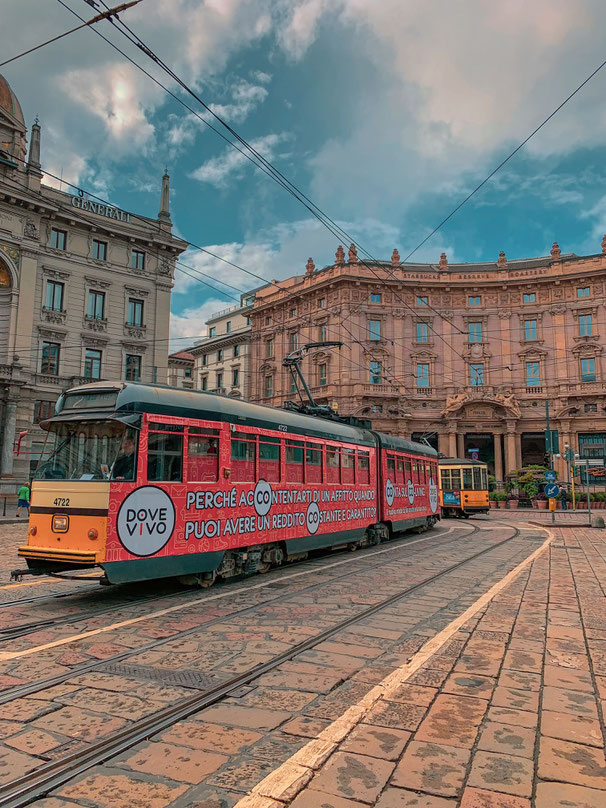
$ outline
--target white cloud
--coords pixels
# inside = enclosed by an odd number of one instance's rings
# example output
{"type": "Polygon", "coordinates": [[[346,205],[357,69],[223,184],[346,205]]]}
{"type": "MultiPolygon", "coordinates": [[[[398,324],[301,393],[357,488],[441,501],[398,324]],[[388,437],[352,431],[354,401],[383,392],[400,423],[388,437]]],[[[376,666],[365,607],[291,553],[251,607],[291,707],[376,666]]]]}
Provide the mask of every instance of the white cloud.
{"type": "Polygon", "coordinates": [[[228,307],[221,299],[210,298],[200,305],[184,309],[178,314],[172,313],[170,324],[170,352],[185,350],[189,345],[193,345],[197,339],[204,337],[207,333],[206,320],[214,313],[228,307]]]}
{"type": "MultiPolygon", "coordinates": [[[[203,163],[199,168],[192,172],[191,177],[200,181],[208,183],[218,188],[227,187],[228,181],[240,178],[250,162],[241,152],[227,146],[224,151],[217,157],[211,158],[203,163]]],[[[289,135],[285,133],[274,133],[250,140],[250,145],[268,161],[274,161],[278,155],[276,149],[278,145],[289,139],[289,135]]]]}

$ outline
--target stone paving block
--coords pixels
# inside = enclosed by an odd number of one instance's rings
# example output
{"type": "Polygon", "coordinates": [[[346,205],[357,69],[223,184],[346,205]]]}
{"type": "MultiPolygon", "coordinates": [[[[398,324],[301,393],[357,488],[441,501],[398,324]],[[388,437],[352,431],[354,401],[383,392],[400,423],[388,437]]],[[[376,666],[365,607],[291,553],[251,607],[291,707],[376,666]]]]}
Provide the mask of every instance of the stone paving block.
{"type": "Polygon", "coordinates": [[[287,689],[315,693],[327,693],[343,681],[342,676],[310,676],[309,674],[284,671],[277,670],[265,675],[256,680],[256,684],[262,687],[282,688],[287,689]]]}
{"type": "Polygon", "coordinates": [[[542,654],[534,652],[527,652],[520,650],[506,651],[503,667],[509,669],[534,673],[540,673],[543,666],[543,658],[542,654]]]}
{"type": "Polygon", "coordinates": [[[597,707],[593,694],[560,688],[548,687],[544,687],[543,694],[542,709],[557,712],[566,712],[575,715],[584,716],[597,719],[597,707]]]}
{"type": "Polygon", "coordinates": [[[478,742],[478,750],[510,754],[529,758],[533,758],[536,734],[534,729],[513,726],[489,721],[484,726],[478,742]]]}
{"type": "Polygon", "coordinates": [[[310,789],[364,802],[375,802],[393,772],[394,766],[391,762],[379,760],[362,755],[343,752],[336,752],[313,779],[310,784],[310,789]]]}
{"type": "Polygon", "coordinates": [[[504,707],[534,712],[538,711],[539,701],[539,696],[538,692],[527,690],[527,691],[500,686],[495,689],[491,702],[493,706],[504,707]]]}
{"type": "Polygon", "coordinates": [[[580,670],[585,671],[589,671],[589,663],[585,654],[576,654],[568,651],[554,650],[547,650],[545,656],[545,664],[580,670]]]}
{"type": "Polygon", "coordinates": [[[536,728],[538,721],[538,714],[536,713],[514,709],[498,707],[490,707],[487,714],[487,719],[495,722],[530,728],[536,728]]]}
{"type": "Polygon", "coordinates": [[[434,687],[440,687],[448,677],[448,671],[442,671],[430,669],[426,666],[422,666],[413,674],[407,679],[407,683],[423,685],[434,687]]]}
{"type": "Polygon", "coordinates": [[[541,686],[541,678],[540,674],[527,672],[517,671],[503,668],[500,673],[498,681],[499,686],[507,687],[520,690],[524,690],[539,691],[541,686]]]}
{"type": "Polygon", "coordinates": [[[0,740],[15,735],[26,727],[26,723],[21,723],[14,721],[8,721],[0,720],[0,740]]]}
{"type": "Polygon", "coordinates": [[[426,717],[415,734],[415,740],[442,743],[458,747],[471,748],[474,744],[478,729],[488,705],[485,700],[461,696],[443,694],[438,696],[426,717]]]}
{"type": "Polygon", "coordinates": [[[416,730],[426,714],[427,708],[423,706],[405,704],[401,704],[393,702],[379,701],[368,713],[364,719],[364,723],[370,724],[383,727],[400,729],[412,731],[416,730]]]}
{"type": "Polygon", "coordinates": [[[193,716],[194,720],[260,730],[270,730],[274,729],[292,716],[289,712],[241,706],[226,701],[221,704],[211,706],[193,716]]]}
{"type": "Polygon", "coordinates": [[[368,808],[362,803],[329,794],[311,790],[307,788],[300,793],[291,804],[290,808],[368,808]]]}
{"type": "Polygon", "coordinates": [[[137,749],[135,753],[115,765],[129,768],[135,771],[172,779],[178,782],[193,784],[198,784],[209,774],[215,771],[230,759],[225,755],[188,749],[184,747],[161,742],[152,742],[137,749]]]}
{"type": "Polygon", "coordinates": [[[541,737],[540,743],[538,767],[538,776],[545,780],[555,780],[602,790],[606,789],[606,768],[603,750],[570,742],[545,737],[541,737]]]}
{"type": "Polygon", "coordinates": [[[349,655],[324,652],[313,650],[308,650],[296,656],[295,660],[299,662],[309,662],[316,665],[321,665],[330,668],[336,668],[339,673],[352,673],[363,667],[367,660],[349,655]]]}
{"type": "Polygon", "coordinates": [[[329,719],[335,719],[342,715],[350,706],[359,702],[372,688],[372,685],[360,682],[346,681],[346,682],[328,694],[319,696],[314,701],[304,708],[304,713],[307,715],[329,719]]]}
{"type": "Polygon", "coordinates": [[[490,699],[492,693],[495,686],[496,680],[489,677],[464,673],[456,671],[450,674],[443,687],[443,692],[458,695],[470,696],[479,698],[490,699]]]}
{"type": "Polygon", "coordinates": [[[444,797],[456,797],[461,791],[470,754],[469,750],[455,747],[415,741],[411,741],[405,751],[392,776],[391,785],[400,787],[414,791],[420,791],[444,797]]]}
{"type": "Polygon", "coordinates": [[[76,707],[65,707],[57,711],[43,716],[33,722],[33,726],[40,729],[61,734],[69,737],[87,741],[91,741],[111,734],[125,726],[128,722],[120,718],[101,715],[97,713],[91,713],[76,707]]]}
{"type": "Polygon", "coordinates": [[[205,781],[210,785],[245,793],[249,791],[275,769],[275,765],[271,762],[264,759],[253,759],[246,756],[234,760],[225,766],[221,770],[210,775],[205,781]]]}
{"type": "Polygon", "coordinates": [[[457,801],[429,794],[423,794],[397,788],[388,788],[383,793],[376,804],[376,808],[456,808],[457,801]]]}
{"type": "Polygon", "coordinates": [[[406,703],[428,707],[434,699],[437,693],[437,689],[405,683],[400,685],[395,689],[384,696],[385,700],[402,703],[406,703]]]}
{"type": "Polygon", "coordinates": [[[280,729],[284,733],[307,738],[316,738],[322,730],[329,726],[331,722],[327,719],[323,719],[305,716],[299,716],[283,725],[280,729]]]}
{"type": "Polygon", "coordinates": [[[544,783],[538,782],[534,808],[603,808],[606,803],[604,799],[604,791],[580,786],[561,783],[544,783]]]}
{"type": "Polygon", "coordinates": [[[542,735],[592,746],[603,747],[603,738],[599,722],[596,718],[584,716],[577,716],[573,714],[561,712],[552,712],[544,710],[541,714],[541,721],[540,730],[542,735]]]}
{"type": "Polygon", "coordinates": [[[463,653],[455,665],[455,673],[461,673],[476,674],[491,677],[496,677],[499,672],[501,664],[501,660],[487,658],[481,654],[477,654],[463,653]]]}
{"type": "Polygon", "coordinates": [[[373,659],[381,655],[384,652],[379,648],[366,646],[362,644],[358,644],[339,642],[332,640],[327,640],[314,647],[320,652],[325,652],[339,654],[365,659],[373,659]]]}
{"type": "Polygon", "coordinates": [[[0,706],[0,719],[22,722],[29,722],[54,711],[60,709],[61,705],[53,702],[33,699],[25,697],[14,700],[0,706]]]}
{"type": "Polygon", "coordinates": [[[276,768],[293,755],[306,744],[306,739],[280,734],[274,735],[269,735],[264,738],[253,745],[246,751],[246,755],[254,758],[267,760],[274,763],[276,768]]]}
{"type": "Polygon", "coordinates": [[[50,734],[33,728],[12,737],[6,739],[5,744],[20,751],[37,756],[43,755],[50,750],[62,745],[65,742],[50,734]]]}
{"type": "Polygon", "coordinates": [[[531,808],[531,804],[530,800],[520,797],[471,787],[467,787],[464,792],[459,808],[531,808]]]}
{"type": "Polygon", "coordinates": [[[365,724],[361,724],[354,728],[339,748],[342,751],[366,755],[384,760],[397,761],[411,736],[410,732],[365,724]]]}
{"type": "Polygon", "coordinates": [[[23,776],[32,771],[42,764],[40,759],[21,752],[14,749],[9,749],[5,747],[0,747],[0,784],[6,783],[23,776]]]}
{"type": "Polygon", "coordinates": [[[195,721],[186,721],[174,725],[160,736],[160,740],[169,743],[206,751],[216,752],[221,754],[230,755],[236,754],[246,747],[251,745],[263,737],[260,733],[247,729],[240,729],[233,727],[228,728],[219,724],[203,723],[195,721]]]}
{"type": "Polygon", "coordinates": [[[127,694],[110,692],[105,690],[97,690],[93,688],[87,688],[61,696],[56,699],[67,705],[78,707],[103,714],[107,714],[131,720],[138,720],[159,710],[164,705],[127,694]]]}
{"type": "Polygon", "coordinates": [[[364,682],[372,684],[376,684],[380,682],[392,673],[395,669],[395,667],[370,665],[363,668],[351,677],[352,680],[364,682]]]}
{"type": "Polygon", "coordinates": [[[243,705],[255,707],[286,710],[292,712],[298,712],[316,698],[316,694],[307,692],[264,687],[257,687],[252,691],[237,700],[243,705]]]}
{"type": "Polygon", "coordinates": [[[58,795],[75,800],[84,800],[87,805],[99,806],[99,808],[156,808],[164,808],[172,802],[187,789],[187,785],[177,784],[172,784],[144,781],[120,774],[91,774],[83,779],[72,782],[64,786],[58,791],[58,795]]]}
{"type": "Polygon", "coordinates": [[[474,756],[468,782],[470,786],[526,797],[531,797],[534,772],[533,761],[525,758],[504,753],[496,753],[484,751],[478,751],[474,756]]]}

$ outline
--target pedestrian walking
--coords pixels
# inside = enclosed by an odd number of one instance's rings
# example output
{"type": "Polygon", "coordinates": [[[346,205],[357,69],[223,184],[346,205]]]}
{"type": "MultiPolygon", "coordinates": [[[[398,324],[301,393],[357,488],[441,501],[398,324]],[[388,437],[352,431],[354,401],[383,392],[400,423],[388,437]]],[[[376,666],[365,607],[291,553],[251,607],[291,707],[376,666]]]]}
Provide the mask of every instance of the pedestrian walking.
{"type": "Polygon", "coordinates": [[[16,514],[17,517],[20,517],[22,508],[26,508],[27,515],[29,518],[30,502],[30,488],[28,484],[23,484],[20,488],[18,492],[18,502],[16,514]]]}
{"type": "Polygon", "coordinates": [[[567,502],[568,504],[568,496],[567,492],[565,488],[562,488],[560,496],[561,506],[561,507],[563,511],[567,511],[568,509],[567,502]]]}

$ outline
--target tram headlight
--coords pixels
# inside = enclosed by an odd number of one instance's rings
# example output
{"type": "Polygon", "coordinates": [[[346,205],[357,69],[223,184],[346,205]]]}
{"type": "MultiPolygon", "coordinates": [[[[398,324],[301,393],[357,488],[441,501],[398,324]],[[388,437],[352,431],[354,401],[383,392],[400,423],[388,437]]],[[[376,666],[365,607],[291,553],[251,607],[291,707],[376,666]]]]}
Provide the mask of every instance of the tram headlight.
{"type": "Polygon", "coordinates": [[[52,528],[53,532],[62,533],[67,532],[69,525],[69,517],[66,515],[54,514],[52,521],[52,528]]]}
{"type": "Polygon", "coordinates": [[[93,528],[88,531],[88,538],[92,540],[97,539],[98,537],[98,531],[93,528]]]}

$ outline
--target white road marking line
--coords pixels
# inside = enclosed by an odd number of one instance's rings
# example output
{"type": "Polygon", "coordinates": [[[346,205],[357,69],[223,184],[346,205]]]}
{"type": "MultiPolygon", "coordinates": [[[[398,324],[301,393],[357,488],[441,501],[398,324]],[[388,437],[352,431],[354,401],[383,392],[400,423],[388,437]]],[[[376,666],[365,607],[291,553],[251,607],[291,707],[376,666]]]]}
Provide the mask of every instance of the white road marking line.
{"type": "MultiPolygon", "coordinates": [[[[226,592],[199,598],[138,617],[108,625],[103,627],[67,637],[48,643],[17,652],[0,652],[0,661],[7,661],[19,658],[48,649],[60,646],[103,633],[136,624],[140,622],[160,617],[192,607],[202,602],[206,603],[231,596],[235,592],[226,592]]],[[[360,556],[335,562],[319,568],[286,575],[267,582],[249,586],[247,591],[265,588],[272,585],[278,581],[282,582],[347,564],[361,561],[360,556]]],[[[430,539],[440,538],[456,528],[452,526],[442,533],[432,535],[419,539],[405,542],[398,546],[391,545],[384,549],[365,554],[364,558],[380,555],[384,553],[397,551],[430,539]]],[[[84,621],[87,616],[83,616],[84,621]]]]}
{"type": "Polygon", "coordinates": [[[393,693],[439,650],[464,624],[506,587],[530,564],[544,551],[555,537],[549,529],[545,528],[548,537],[544,543],[493,586],[464,612],[430,640],[403,665],[397,668],[364,696],[359,702],[353,705],[321,732],[254,787],[249,793],[235,804],[234,808],[275,808],[277,800],[285,804],[293,799],[313,777],[314,773],[338,748],[339,743],[358,725],[379,700],[393,693]]]}

